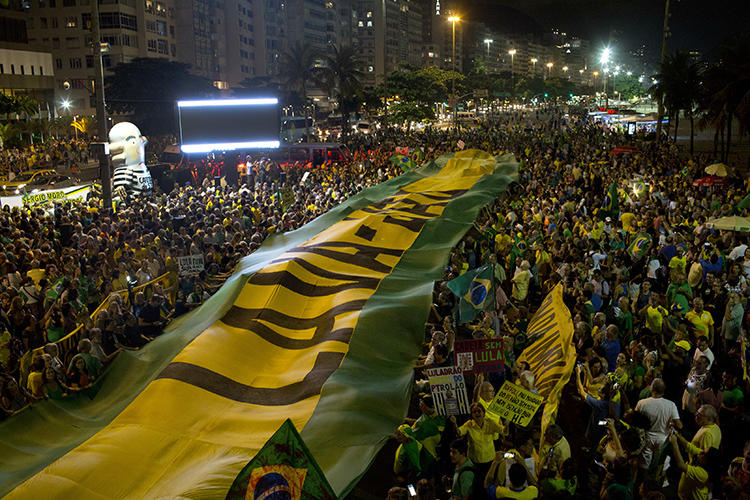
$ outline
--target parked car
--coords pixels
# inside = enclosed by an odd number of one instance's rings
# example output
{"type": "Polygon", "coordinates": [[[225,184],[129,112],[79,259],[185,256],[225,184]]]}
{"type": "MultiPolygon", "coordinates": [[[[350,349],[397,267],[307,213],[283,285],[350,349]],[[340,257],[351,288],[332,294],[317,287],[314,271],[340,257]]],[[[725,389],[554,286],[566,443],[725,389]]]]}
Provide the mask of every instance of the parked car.
{"type": "Polygon", "coordinates": [[[52,169],[42,169],[40,170],[34,170],[21,172],[10,181],[3,182],[2,186],[2,190],[5,195],[12,195],[17,194],[31,182],[37,180],[41,177],[46,177],[56,175],[56,171],[52,169]]]}
{"type": "Polygon", "coordinates": [[[54,174],[49,176],[39,176],[34,180],[27,184],[24,189],[28,192],[36,190],[41,191],[59,189],[76,185],[79,183],[79,179],[64,175],[54,174]]]}

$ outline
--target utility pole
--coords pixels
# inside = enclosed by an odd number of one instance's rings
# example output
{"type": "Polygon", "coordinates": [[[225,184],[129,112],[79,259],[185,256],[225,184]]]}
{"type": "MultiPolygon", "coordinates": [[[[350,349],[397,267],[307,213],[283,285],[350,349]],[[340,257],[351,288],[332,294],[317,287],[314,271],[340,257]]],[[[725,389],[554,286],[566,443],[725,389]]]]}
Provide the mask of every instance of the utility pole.
{"type": "Polygon", "coordinates": [[[92,44],[94,59],[95,74],[94,83],[99,140],[103,145],[96,150],[99,157],[99,171],[102,188],[103,206],[103,214],[109,214],[112,209],[112,193],[110,163],[108,151],[108,130],[104,94],[104,79],[100,30],[100,24],[98,0],[92,0],[92,30],[93,40],[92,44]]]}
{"type": "MultiPolygon", "coordinates": [[[[660,73],[662,73],[667,51],[667,40],[670,34],[669,31],[669,20],[670,14],[669,12],[670,0],[665,0],[665,8],[663,28],[663,33],[660,64],[660,73]]],[[[658,142],[661,138],[662,124],[662,120],[664,111],[663,106],[663,95],[660,94],[658,98],[657,109],[657,117],[656,136],[658,142]]]]}

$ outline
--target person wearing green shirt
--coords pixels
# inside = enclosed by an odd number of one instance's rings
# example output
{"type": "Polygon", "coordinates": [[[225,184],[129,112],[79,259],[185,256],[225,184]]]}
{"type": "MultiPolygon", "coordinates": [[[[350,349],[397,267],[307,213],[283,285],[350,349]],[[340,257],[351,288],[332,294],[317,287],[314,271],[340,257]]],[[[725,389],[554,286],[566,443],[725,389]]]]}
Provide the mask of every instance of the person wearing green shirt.
{"type": "Polygon", "coordinates": [[[474,489],[474,482],[481,478],[475,478],[474,463],[467,457],[468,447],[467,442],[463,439],[455,439],[450,446],[450,457],[451,461],[456,467],[453,477],[451,492],[451,500],[469,500],[472,496],[474,489]]]}
{"type": "Polygon", "coordinates": [[[427,471],[437,460],[437,446],[439,443],[446,424],[446,417],[438,414],[434,406],[433,396],[427,394],[423,394],[420,399],[419,406],[422,413],[419,418],[412,422],[413,438],[421,444],[420,461],[420,466],[423,471],[427,471]]]}
{"type": "Polygon", "coordinates": [[[675,280],[670,283],[666,292],[668,303],[670,310],[673,310],[683,315],[690,311],[690,301],[693,297],[693,292],[691,286],[687,283],[684,272],[677,272],[675,278],[675,280]]]}
{"type": "Polygon", "coordinates": [[[414,431],[407,425],[403,423],[398,429],[394,437],[400,443],[396,451],[393,469],[394,473],[400,482],[406,482],[411,481],[417,478],[421,472],[420,459],[420,453],[421,445],[414,437],[414,431]]]}

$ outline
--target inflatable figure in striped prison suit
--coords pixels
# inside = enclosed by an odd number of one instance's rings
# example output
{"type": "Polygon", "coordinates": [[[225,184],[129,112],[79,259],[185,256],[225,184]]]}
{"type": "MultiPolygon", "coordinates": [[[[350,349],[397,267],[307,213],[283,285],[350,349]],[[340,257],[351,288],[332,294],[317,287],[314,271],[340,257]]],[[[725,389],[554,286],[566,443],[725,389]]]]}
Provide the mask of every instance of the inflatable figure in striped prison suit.
{"type": "Polygon", "coordinates": [[[120,191],[118,187],[123,187],[130,196],[137,196],[150,192],[153,188],[153,181],[149,171],[145,164],[145,145],[147,141],[146,137],[142,136],[139,129],[133,124],[128,122],[120,122],[113,126],[109,132],[110,150],[112,154],[112,163],[115,168],[113,178],[113,191],[120,191]]]}

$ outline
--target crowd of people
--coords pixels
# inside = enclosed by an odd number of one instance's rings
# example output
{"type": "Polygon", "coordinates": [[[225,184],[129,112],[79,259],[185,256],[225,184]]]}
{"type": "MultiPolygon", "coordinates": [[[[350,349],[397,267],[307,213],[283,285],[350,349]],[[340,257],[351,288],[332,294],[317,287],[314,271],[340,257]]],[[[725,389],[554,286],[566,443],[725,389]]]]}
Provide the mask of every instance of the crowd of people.
{"type": "Polygon", "coordinates": [[[161,333],[168,321],[202,304],[232,271],[240,258],[256,250],[271,233],[296,229],[367,186],[375,185],[379,178],[351,163],[311,172],[302,184],[303,168],[286,166],[283,171],[271,162],[259,160],[251,164],[249,173],[264,182],[217,183],[209,172],[198,182],[176,187],[168,193],[158,191],[142,198],[117,200],[114,214],[103,213],[99,198],[41,206],[16,208],[3,207],[0,211],[0,274],[0,412],[0,416],[18,413],[38,399],[64,397],[94,384],[113,357],[122,349],[138,349],[161,333]],[[180,275],[179,257],[203,255],[204,271],[196,275],[180,275]],[[76,331],[77,350],[60,353],[59,341],[76,331]],[[281,188],[294,185],[292,202],[282,207],[281,188]],[[21,362],[31,352],[30,374],[21,362]]]}
{"type": "Polygon", "coordinates": [[[750,255],[745,234],[711,229],[708,218],[748,213],[736,206],[748,190],[741,180],[720,189],[692,186],[712,158],[704,154],[690,158],[671,143],[615,133],[587,120],[585,114],[554,109],[512,112],[489,124],[469,129],[408,132],[393,128],[347,138],[352,161],[310,170],[298,165],[279,166],[269,161],[250,161],[244,177],[219,184],[208,174],[187,185],[120,203],[113,214],[104,214],[97,199],[21,210],[4,208],[0,212],[0,320],[5,330],[0,339],[0,397],[5,414],[19,413],[34,400],[59,397],[94,384],[112,358],[122,349],[137,349],[161,333],[166,322],[205,301],[216,278],[231,272],[240,258],[256,250],[270,233],[298,228],[360,190],[401,174],[401,169],[389,160],[395,147],[421,149],[428,160],[463,147],[516,155],[521,175],[477,220],[450,256],[443,281],[437,282],[417,378],[425,378],[423,369],[453,365],[453,341],[465,338],[502,338],[506,365],[501,372],[466,377],[473,400],[469,415],[438,415],[432,395],[415,392],[409,418],[393,433],[397,444],[390,498],[528,498],[679,499],[740,498],[750,490],[750,444],[744,431],[747,383],[743,349],[750,309],[750,255]],[[534,374],[515,361],[527,345],[526,327],[542,299],[558,282],[563,284],[565,302],[572,314],[577,365],[562,395],[557,419],[541,436],[540,411],[526,428],[497,418],[485,410],[506,379],[534,392],[534,374]],[[470,323],[458,317],[458,298],[445,286],[448,281],[485,264],[493,265],[494,306],[470,323]],[[203,254],[206,270],[198,276],[179,276],[178,257],[203,254]],[[76,353],[60,353],[57,341],[77,328],[81,331],[76,353]],[[27,376],[19,363],[25,352],[38,348],[27,376]],[[637,149],[622,155],[611,155],[613,148],[627,144],[637,149]],[[281,193],[292,188],[292,201],[281,193]]]}
{"type": "Polygon", "coordinates": [[[435,154],[455,147],[459,139],[469,147],[514,154],[520,162],[520,181],[495,201],[453,251],[442,281],[436,283],[417,379],[427,379],[424,369],[454,365],[454,340],[477,338],[503,339],[505,370],[489,374],[465,374],[472,403],[469,415],[440,415],[431,394],[416,391],[408,420],[394,432],[396,451],[392,470],[397,484],[388,493],[388,498],[542,498],[663,499],[747,498],[750,488],[750,446],[744,396],[748,388],[744,345],[750,310],[750,256],[746,233],[714,230],[708,220],[730,215],[749,215],[741,202],[748,188],[739,177],[723,188],[693,187],[712,157],[703,154],[690,158],[675,146],[611,132],[587,121],[584,115],[530,112],[509,116],[490,127],[457,133],[429,131],[411,143],[435,154]],[[557,420],[541,435],[541,408],[526,428],[507,421],[486,410],[506,379],[536,393],[533,372],[515,362],[528,344],[526,328],[545,295],[559,282],[564,285],[564,300],[573,318],[577,365],[562,393],[557,420]],[[471,322],[461,322],[459,300],[446,285],[450,280],[484,265],[491,265],[496,295],[491,308],[471,322]],[[627,154],[610,154],[617,146],[634,146],[627,154]]]}
{"type": "Polygon", "coordinates": [[[0,148],[0,176],[10,181],[19,173],[33,169],[54,167],[60,171],[74,172],[85,166],[90,157],[88,141],[83,138],[79,139],[71,138],[61,138],[38,143],[25,148],[0,148]]]}

